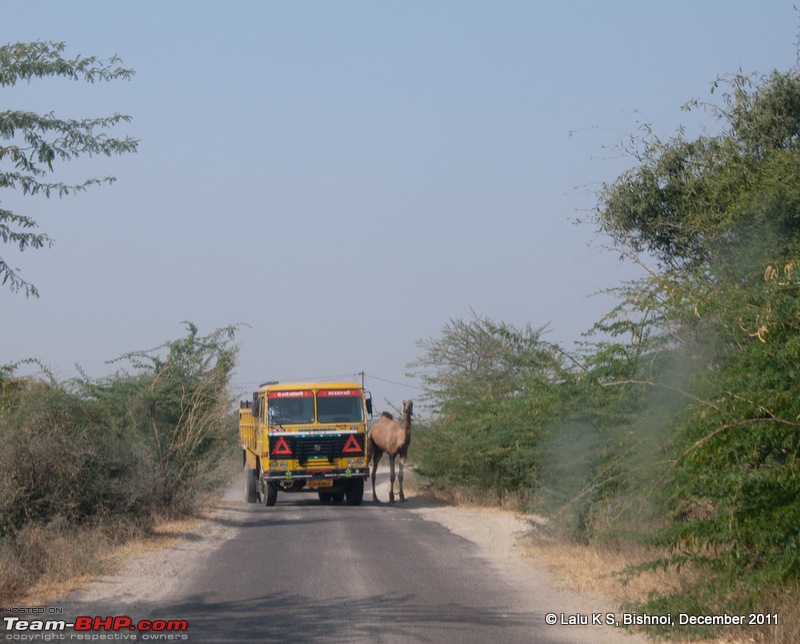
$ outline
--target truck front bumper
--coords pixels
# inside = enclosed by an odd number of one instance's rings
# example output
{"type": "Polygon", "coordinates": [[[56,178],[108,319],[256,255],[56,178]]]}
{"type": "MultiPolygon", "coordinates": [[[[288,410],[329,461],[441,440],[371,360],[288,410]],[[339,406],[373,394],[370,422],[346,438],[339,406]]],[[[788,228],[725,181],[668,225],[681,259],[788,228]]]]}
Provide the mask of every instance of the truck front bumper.
{"type": "Polygon", "coordinates": [[[360,478],[368,479],[369,473],[369,467],[361,468],[334,469],[321,471],[319,470],[304,470],[300,469],[292,470],[269,470],[263,472],[263,480],[271,482],[276,482],[298,480],[315,480],[322,479],[345,480],[360,478]]]}

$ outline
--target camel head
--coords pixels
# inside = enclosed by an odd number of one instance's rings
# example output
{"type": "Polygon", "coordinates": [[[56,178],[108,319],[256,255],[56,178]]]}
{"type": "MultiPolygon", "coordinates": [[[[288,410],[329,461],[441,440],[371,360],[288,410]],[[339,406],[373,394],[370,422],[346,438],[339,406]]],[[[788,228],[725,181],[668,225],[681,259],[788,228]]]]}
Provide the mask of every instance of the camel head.
{"type": "Polygon", "coordinates": [[[403,403],[403,415],[410,417],[413,415],[413,401],[409,400],[405,400],[403,403]]]}

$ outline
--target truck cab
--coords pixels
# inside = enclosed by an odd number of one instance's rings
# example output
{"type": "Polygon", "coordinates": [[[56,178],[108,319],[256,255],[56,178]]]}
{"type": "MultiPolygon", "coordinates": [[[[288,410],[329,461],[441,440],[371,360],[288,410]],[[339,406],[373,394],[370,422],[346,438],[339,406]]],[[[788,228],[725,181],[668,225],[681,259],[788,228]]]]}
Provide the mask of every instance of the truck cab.
{"type": "Polygon", "coordinates": [[[242,448],[245,485],[245,499],[249,502],[261,501],[267,506],[275,505],[279,492],[315,492],[324,503],[347,501],[351,505],[358,505],[362,502],[364,482],[369,474],[366,452],[367,417],[372,413],[371,400],[362,386],[354,382],[310,382],[284,383],[270,382],[262,385],[253,395],[254,400],[240,403],[240,443],[242,448]]]}

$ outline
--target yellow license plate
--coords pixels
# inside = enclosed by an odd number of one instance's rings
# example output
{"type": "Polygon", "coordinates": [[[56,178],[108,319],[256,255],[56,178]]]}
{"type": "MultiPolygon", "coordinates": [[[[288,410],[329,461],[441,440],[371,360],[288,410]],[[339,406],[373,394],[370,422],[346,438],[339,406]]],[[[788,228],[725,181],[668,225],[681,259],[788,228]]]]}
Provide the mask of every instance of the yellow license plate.
{"type": "Polygon", "coordinates": [[[321,479],[319,480],[312,480],[308,481],[306,485],[308,488],[315,489],[320,488],[333,487],[333,479],[321,479]]]}

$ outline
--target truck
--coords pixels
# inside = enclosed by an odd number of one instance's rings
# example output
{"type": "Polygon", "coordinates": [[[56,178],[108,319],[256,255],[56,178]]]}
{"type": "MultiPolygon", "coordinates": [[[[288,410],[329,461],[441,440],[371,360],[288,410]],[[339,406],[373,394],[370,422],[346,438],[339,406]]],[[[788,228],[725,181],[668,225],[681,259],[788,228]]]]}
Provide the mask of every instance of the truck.
{"type": "Polygon", "coordinates": [[[369,476],[366,448],[367,419],[372,416],[372,399],[362,386],[355,382],[300,382],[290,383],[266,382],[253,393],[252,401],[241,401],[239,407],[239,431],[243,462],[245,502],[252,503],[260,501],[266,506],[274,506],[279,492],[316,492],[323,503],[346,502],[350,505],[360,505],[363,497],[364,482],[369,476]]]}

